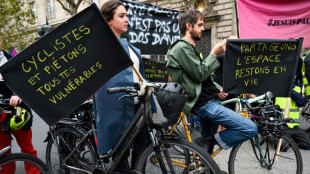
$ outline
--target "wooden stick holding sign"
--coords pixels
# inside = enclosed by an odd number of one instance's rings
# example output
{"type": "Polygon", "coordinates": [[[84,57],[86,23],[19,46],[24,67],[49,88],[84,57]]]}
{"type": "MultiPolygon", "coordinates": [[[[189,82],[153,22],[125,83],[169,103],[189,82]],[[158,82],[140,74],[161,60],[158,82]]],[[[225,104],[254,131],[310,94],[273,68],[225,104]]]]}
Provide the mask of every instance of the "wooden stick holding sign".
{"type": "MultiPolygon", "coordinates": [[[[290,114],[290,103],[291,99],[289,96],[287,99],[286,107],[284,113],[285,111],[284,116],[284,118],[286,118],[290,117],[289,112],[290,114]]],[[[275,153],[274,158],[274,160],[277,160],[278,158],[278,154],[279,154],[282,142],[282,138],[280,139],[279,139],[275,153]]]]}
{"type": "Polygon", "coordinates": [[[141,75],[134,66],[131,66],[131,67],[134,71],[138,77],[141,82],[143,82],[143,77],[141,75]]]}

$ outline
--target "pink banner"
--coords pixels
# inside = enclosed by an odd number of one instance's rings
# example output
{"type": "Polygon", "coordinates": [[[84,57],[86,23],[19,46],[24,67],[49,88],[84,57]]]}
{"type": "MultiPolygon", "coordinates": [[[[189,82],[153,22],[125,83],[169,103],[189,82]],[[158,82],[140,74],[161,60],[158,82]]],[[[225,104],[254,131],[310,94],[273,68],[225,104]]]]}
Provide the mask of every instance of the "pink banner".
{"type": "Polygon", "coordinates": [[[12,56],[16,56],[17,54],[17,52],[15,48],[14,48],[11,53],[12,56]]]}
{"type": "Polygon", "coordinates": [[[304,38],[302,47],[306,48],[310,48],[310,0],[237,0],[238,11],[239,25],[240,38],[255,38],[278,39],[288,39],[292,38],[297,39],[303,36],[304,38]]]}

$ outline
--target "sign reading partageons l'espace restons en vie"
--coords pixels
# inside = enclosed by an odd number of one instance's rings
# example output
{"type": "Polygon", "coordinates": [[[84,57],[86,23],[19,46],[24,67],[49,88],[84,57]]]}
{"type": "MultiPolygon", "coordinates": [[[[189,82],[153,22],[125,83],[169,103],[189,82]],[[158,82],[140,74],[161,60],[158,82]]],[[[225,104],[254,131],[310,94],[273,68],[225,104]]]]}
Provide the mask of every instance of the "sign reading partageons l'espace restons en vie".
{"type": "Polygon", "coordinates": [[[122,0],[127,10],[127,15],[129,20],[128,31],[122,35],[126,37],[129,42],[141,50],[142,54],[148,54],[165,55],[170,45],[176,40],[180,38],[178,20],[178,16],[181,11],[177,11],[163,8],[149,4],[136,2],[127,0],[122,0]]]}
{"type": "Polygon", "coordinates": [[[94,3],[59,26],[33,44],[28,47],[1,67],[0,71],[4,78],[5,83],[29,106],[49,125],[52,125],[62,118],[70,113],[87,99],[109,80],[113,76],[131,65],[132,61],[106,22],[96,5],[94,3]]]}
{"type": "Polygon", "coordinates": [[[295,39],[290,40],[268,39],[232,39],[227,42],[223,67],[224,73],[224,91],[232,94],[249,93],[260,95],[270,90],[275,96],[282,97],[289,97],[291,91],[296,70],[299,59],[299,56],[302,43],[302,39],[297,40],[295,39]]]}

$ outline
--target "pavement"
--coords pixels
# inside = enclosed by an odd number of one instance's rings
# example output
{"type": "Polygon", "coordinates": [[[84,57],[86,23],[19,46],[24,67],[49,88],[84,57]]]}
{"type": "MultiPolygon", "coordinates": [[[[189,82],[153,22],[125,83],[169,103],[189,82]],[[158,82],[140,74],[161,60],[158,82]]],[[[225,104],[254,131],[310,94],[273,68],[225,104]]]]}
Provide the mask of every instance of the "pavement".
{"type": "MultiPolygon", "coordinates": [[[[47,143],[43,142],[47,136],[48,126],[37,114],[34,114],[33,125],[32,127],[33,139],[34,148],[37,150],[38,156],[44,163],[45,161],[45,151],[47,143]]],[[[229,150],[222,150],[219,155],[215,156],[215,160],[223,171],[228,171],[228,161],[230,152],[230,148],[229,150]]],[[[302,150],[301,151],[301,152],[303,160],[303,174],[310,174],[310,167],[309,163],[310,159],[310,151],[302,150]]],[[[16,141],[13,141],[12,146],[12,151],[15,152],[20,152],[20,148],[19,147],[16,143],[16,141]]],[[[254,174],[256,173],[252,173],[250,174],[254,174]]]]}

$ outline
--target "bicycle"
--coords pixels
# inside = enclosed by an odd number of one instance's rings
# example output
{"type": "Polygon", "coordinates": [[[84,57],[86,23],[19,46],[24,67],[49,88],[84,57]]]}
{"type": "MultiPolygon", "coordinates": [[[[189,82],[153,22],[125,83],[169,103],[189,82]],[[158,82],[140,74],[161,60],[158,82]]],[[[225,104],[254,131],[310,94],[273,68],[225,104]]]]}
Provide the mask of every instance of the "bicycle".
{"type": "MultiPolygon", "coordinates": [[[[25,173],[25,168],[29,173],[33,173],[38,174],[36,173],[49,174],[48,169],[46,165],[38,158],[30,154],[20,153],[16,153],[4,154],[11,149],[11,145],[0,150],[0,173],[25,173]],[[27,166],[26,168],[26,164],[27,162],[27,166]]],[[[4,96],[0,95],[0,109],[1,117],[6,117],[8,113],[9,114],[12,114],[11,110],[15,108],[10,107],[9,103],[10,99],[5,99],[4,96]]],[[[3,128],[0,125],[1,129],[3,128]]]]}
{"type": "MultiPolygon", "coordinates": [[[[84,128],[82,119],[71,120],[69,124],[62,123],[51,128],[47,146],[46,155],[47,165],[52,173],[69,173],[72,171],[81,171],[87,173],[112,173],[120,161],[123,156],[129,148],[134,139],[143,126],[146,125],[149,134],[151,138],[151,142],[138,159],[135,166],[134,173],[220,173],[220,170],[212,158],[202,149],[198,146],[181,139],[177,139],[176,137],[167,135],[165,126],[157,124],[151,119],[151,106],[150,101],[151,95],[155,96],[164,90],[160,86],[153,84],[148,84],[145,88],[147,92],[140,96],[137,94],[141,91],[139,87],[121,87],[108,89],[108,93],[124,92],[123,97],[139,97],[141,105],[130,124],[118,141],[113,149],[104,155],[98,155],[96,151],[95,134],[95,129],[84,128]],[[184,153],[182,154],[174,150],[173,146],[177,146],[183,149],[184,153]],[[110,166],[106,165],[110,162],[110,166]]],[[[91,119],[90,124],[94,125],[91,113],[90,115],[91,119]]],[[[180,93],[176,95],[184,97],[185,94],[180,93]]]]}
{"type": "MultiPolygon", "coordinates": [[[[285,131],[287,128],[286,123],[294,122],[294,120],[287,118],[283,118],[282,112],[275,109],[273,105],[270,104],[272,96],[270,92],[269,92],[249,100],[246,100],[242,98],[237,98],[231,99],[222,103],[223,104],[234,102],[238,103],[239,107],[242,112],[242,115],[254,121],[258,125],[259,131],[259,135],[237,146],[232,148],[229,159],[228,169],[230,174],[248,173],[256,171],[269,173],[302,173],[302,158],[299,149],[291,138],[285,135],[285,131]],[[287,144],[278,148],[278,143],[281,138],[287,144]],[[258,106],[252,107],[253,102],[258,106]],[[285,166],[281,165],[285,163],[285,166]]],[[[184,119],[185,117],[181,115],[180,118],[171,129],[169,133],[172,134],[178,124],[183,123],[184,130],[188,130],[186,122],[184,119]]],[[[222,148],[218,147],[211,155],[212,159],[221,152],[222,148]]],[[[189,142],[191,140],[191,135],[187,132],[185,136],[189,142]]]]}

